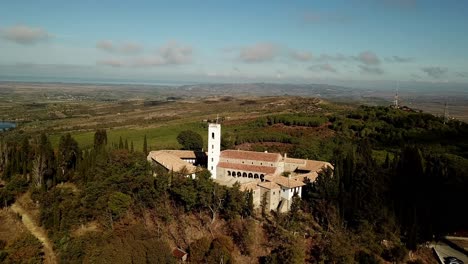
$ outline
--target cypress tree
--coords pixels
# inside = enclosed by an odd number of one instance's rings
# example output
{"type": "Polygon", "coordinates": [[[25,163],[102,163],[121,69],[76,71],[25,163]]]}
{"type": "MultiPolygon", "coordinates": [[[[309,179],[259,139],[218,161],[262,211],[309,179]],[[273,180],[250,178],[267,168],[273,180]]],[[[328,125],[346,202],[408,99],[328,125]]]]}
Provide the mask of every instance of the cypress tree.
{"type": "Polygon", "coordinates": [[[128,140],[126,139],[125,138],[124,148],[127,150],[129,150],[128,140]]]}
{"type": "Polygon", "coordinates": [[[132,152],[133,154],[134,150],[134,145],[133,141],[131,141],[130,152],[132,152]]]}
{"type": "Polygon", "coordinates": [[[147,137],[145,134],[144,138],[143,149],[144,154],[147,155],[148,155],[148,146],[147,141],[147,137]]]}
{"type": "Polygon", "coordinates": [[[123,149],[124,148],[124,144],[121,135],[119,139],[119,143],[118,147],[119,149],[123,149]]]}

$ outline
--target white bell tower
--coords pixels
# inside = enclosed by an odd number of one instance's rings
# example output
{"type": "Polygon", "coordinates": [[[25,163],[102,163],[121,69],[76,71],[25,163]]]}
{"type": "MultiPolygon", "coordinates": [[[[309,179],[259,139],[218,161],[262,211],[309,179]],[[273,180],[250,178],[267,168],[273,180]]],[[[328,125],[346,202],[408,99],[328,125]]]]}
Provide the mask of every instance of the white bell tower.
{"type": "Polygon", "coordinates": [[[217,174],[217,170],[216,168],[218,164],[220,158],[221,138],[221,125],[216,123],[217,124],[209,124],[208,131],[208,163],[207,168],[211,173],[213,179],[216,179],[217,174]]]}

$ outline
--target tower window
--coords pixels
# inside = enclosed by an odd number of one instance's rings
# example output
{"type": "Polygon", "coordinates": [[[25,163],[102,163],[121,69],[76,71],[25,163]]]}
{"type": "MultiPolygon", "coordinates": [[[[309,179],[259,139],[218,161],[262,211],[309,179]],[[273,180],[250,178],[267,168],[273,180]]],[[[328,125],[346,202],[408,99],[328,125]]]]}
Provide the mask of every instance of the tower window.
{"type": "Polygon", "coordinates": [[[216,138],[215,137],[215,133],[213,131],[212,133],[212,139],[216,138]]]}
{"type": "Polygon", "coordinates": [[[213,166],[211,166],[211,170],[213,170],[213,166]]]}
{"type": "Polygon", "coordinates": [[[212,149],[214,149],[214,145],[212,145],[212,149]]]}

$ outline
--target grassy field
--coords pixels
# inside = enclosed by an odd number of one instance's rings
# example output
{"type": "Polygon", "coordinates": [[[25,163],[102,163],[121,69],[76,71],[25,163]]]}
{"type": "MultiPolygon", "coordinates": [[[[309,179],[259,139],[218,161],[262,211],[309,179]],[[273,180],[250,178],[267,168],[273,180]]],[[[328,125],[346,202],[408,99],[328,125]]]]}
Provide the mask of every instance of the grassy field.
{"type": "MultiPolygon", "coordinates": [[[[143,148],[144,136],[147,136],[148,145],[151,150],[164,149],[178,149],[181,147],[176,138],[179,133],[184,130],[191,130],[197,132],[204,138],[205,143],[207,139],[207,134],[205,126],[201,122],[193,123],[184,123],[175,122],[157,127],[143,128],[116,128],[107,130],[108,140],[109,144],[115,143],[118,144],[121,136],[123,141],[127,140],[129,145],[133,142],[135,150],[142,150],[143,148]]],[[[72,135],[79,144],[82,149],[93,147],[94,131],[89,131],[87,132],[71,132],[72,135]]],[[[55,149],[58,145],[61,134],[54,134],[49,137],[55,149]]]]}
{"type": "Polygon", "coordinates": [[[56,84],[36,86],[32,84],[10,86],[0,87],[0,119],[11,120],[18,123],[17,131],[34,136],[44,132],[49,136],[53,146],[57,148],[60,137],[70,132],[83,149],[92,147],[94,134],[97,129],[107,129],[109,145],[118,144],[120,137],[130,145],[132,141],[136,150],[142,150],[144,137],[146,135],[150,149],[176,149],[181,148],[175,137],[183,130],[192,130],[200,134],[207,141],[207,120],[214,120],[218,115],[223,123],[223,132],[230,132],[234,135],[241,133],[263,133],[262,129],[248,124],[259,117],[282,113],[307,113],[315,115],[325,115],[339,111],[345,111],[351,106],[334,104],[319,99],[290,96],[202,96],[187,95],[183,96],[171,96],[170,91],[159,88],[151,88],[142,87],[136,88],[112,87],[103,86],[99,87],[76,85],[62,85],[56,84]]]}

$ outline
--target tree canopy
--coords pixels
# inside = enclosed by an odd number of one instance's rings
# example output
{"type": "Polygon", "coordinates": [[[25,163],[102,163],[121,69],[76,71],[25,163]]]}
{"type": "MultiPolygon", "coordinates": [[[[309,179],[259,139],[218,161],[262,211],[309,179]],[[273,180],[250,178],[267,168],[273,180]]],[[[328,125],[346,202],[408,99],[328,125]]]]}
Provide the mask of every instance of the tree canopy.
{"type": "Polygon", "coordinates": [[[203,140],[200,134],[190,130],[186,130],[181,132],[180,132],[177,137],[177,141],[182,145],[183,149],[188,150],[190,150],[199,151],[203,149],[203,140]]]}

